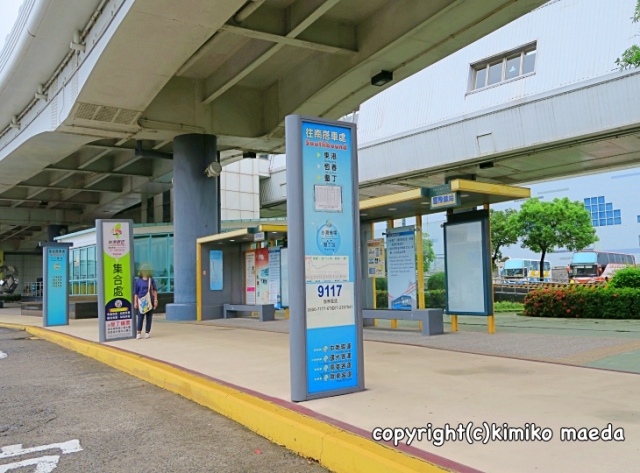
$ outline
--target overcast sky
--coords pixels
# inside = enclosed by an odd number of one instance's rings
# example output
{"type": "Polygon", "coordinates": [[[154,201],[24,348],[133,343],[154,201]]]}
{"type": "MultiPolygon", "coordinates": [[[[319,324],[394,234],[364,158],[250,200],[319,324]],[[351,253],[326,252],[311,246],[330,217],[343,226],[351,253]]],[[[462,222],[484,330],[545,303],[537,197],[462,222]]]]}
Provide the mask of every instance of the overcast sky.
{"type": "Polygon", "coordinates": [[[10,32],[17,17],[20,5],[23,3],[23,0],[0,0],[0,50],[2,50],[4,46],[6,37],[10,32]]]}

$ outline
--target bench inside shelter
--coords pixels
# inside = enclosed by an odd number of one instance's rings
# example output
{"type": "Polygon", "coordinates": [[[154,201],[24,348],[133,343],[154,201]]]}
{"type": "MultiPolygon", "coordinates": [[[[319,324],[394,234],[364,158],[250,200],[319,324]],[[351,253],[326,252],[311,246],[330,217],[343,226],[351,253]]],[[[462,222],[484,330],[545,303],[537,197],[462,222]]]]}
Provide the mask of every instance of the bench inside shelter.
{"type": "Polygon", "coordinates": [[[422,335],[427,336],[444,334],[444,329],[443,316],[444,312],[443,309],[424,309],[402,310],[376,309],[363,309],[363,322],[364,326],[374,326],[374,319],[399,320],[413,320],[422,322],[422,335]]]}
{"type": "Polygon", "coordinates": [[[232,317],[231,313],[254,312],[259,314],[259,320],[262,322],[271,321],[275,320],[275,308],[273,304],[259,305],[226,304],[223,304],[223,315],[224,319],[232,317]]]}

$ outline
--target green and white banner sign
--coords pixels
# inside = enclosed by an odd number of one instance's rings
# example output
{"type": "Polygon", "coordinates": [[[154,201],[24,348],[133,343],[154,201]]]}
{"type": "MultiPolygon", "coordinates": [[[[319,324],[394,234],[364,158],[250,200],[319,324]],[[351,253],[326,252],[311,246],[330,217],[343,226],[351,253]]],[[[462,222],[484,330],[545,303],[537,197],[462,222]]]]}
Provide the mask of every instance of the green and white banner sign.
{"type": "Polygon", "coordinates": [[[100,342],[110,341],[133,338],[135,334],[135,316],[133,306],[133,282],[134,278],[133,269],[133,220],[96,220],[98,252],[98,267],[100,342]]]}

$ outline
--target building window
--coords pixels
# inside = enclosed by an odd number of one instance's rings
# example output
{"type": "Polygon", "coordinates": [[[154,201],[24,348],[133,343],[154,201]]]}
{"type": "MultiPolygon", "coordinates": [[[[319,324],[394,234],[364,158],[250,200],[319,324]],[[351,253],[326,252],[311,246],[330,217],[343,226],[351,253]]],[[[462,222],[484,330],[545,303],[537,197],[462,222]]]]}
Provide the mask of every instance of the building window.
{"type": "MultiPolygon", "coordinates": [[[[621,225],[621,210],[613,208],[613,204],[605,202],[605,196],[600,196],[598,197],[586,198],[584,201],[585,208],[591,215],[593,227],[603,226],[621,225]]],[[[638,216],[638,222],[640,222],[640,216],[638,216]]]]}
{"type": "Polygon", "coordinates": [[[483,61],[472,66],[473,75],[472,90],[476,90],[480,89],[514,79],[521,76],[533,73],[535,70],[537,48],[537,44],[534,43],[510,52],[506,54],[483,61]]]}

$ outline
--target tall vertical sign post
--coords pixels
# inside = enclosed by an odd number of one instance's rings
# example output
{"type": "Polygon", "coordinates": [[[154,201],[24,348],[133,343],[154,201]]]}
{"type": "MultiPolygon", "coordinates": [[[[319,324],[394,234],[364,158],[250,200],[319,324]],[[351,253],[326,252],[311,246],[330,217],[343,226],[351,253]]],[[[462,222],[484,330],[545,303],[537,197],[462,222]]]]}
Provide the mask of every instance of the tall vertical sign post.
{"type": "Polygon", "coordinates": [[[291,398],[296,402],[355,392],[364,389],[360,265],[358,182],[356,124],[295,115],[286,117],[287,184],[288,190],[287,211],[289,226],[289,278],[291,385],[291,398]]]}
{"type": "Polygon", "coordinates": [[[97,243],[98,291],[99,342],[106,342],[134,338],[136,331],[135,315],[133,305],[134,260],[133,247],[133,220],[96,219],[97,243]]]}
{"type": "Polygon", "coordinates": [[[61,326],[69,324],[69,247],[73,245],[69,243],[44,242],[39,244],[43,249],[43,327],[61,326]]]}

